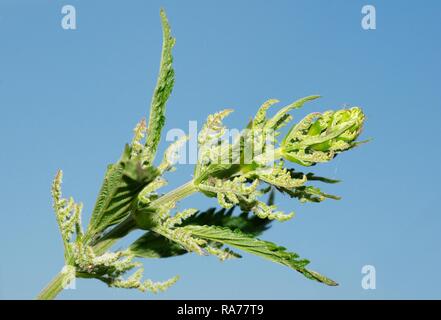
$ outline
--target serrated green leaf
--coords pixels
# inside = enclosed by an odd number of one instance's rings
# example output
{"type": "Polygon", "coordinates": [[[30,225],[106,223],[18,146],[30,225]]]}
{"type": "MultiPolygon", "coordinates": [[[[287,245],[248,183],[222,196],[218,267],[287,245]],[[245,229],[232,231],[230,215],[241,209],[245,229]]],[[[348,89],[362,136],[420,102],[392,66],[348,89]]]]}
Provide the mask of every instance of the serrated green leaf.
{"type": "MultiPolygon", "coordinates": [[[[233,215],[235,207],[228,210],[224,209],[218,210],[214,208],[210,208],[184,220],[181,226],[196,225],[210,225],[227,227],[231,229],[239,229],[245,233],[255,236],[259,235],[270,227],[271,220],[267,219],[261,219],[247,212],[243,212],[238,215],[233,215]]],[[[149,231],[135,241],[129,248],[133,254],[139,257],[150,258],[165,258],[184,254],[188,252],[178,244],[156,233],[149,231]]]]}
{"type": "Polygon", "coordinates": [[[296,253],[287,252],[285,248],[277,245],[271,242],[262,240],[255,238],[251,235],[246,234],[237,229],[233,231],[229,228],[213,226],[202,226],[191,225],[184,227],[185,230],[198,237],[228,245],[244,251],[264,258],[289,267],[303,274],[305,277],[319,281],[331,286],[337,285],[337,283],[330,279],[314,271],[311,271],[305,268],[309,263],[309,261],[305,259],[301,259],[296,253]]]}
{"type": "Polygon", "coordinates": [[[167,238],[152,231],[148,231],[134,242],[129,247],[130,252],[138,257],[147,258],[164,258],[181,255],[189,252],[177,243],[172,241],[167,238]]]}
{"type": "Polygon", "coordinates": [[[93,239],[98,236],[109,227],[120,222],[128,216],[132,202],[143,188],[149,183],[155,179],[158,174],[157,168],[149,167],[143,168],[139,162],[129,159],[130,149],[127,145],[124,152],[120,160],[116,163],[108,167],[105,177],[94,208],[86,235],[87,240],[93,239]]]}
{"type": "Polygon", "coordinates": [[[226,209],[217,210],[213,208],[207,210],[199,213],[189,218],[183,222],[182,226],[193,225],[209,225],[227,227],[231,229],[238,229],[245,233],[255,236],[262,234],[265,231],[270,228],[271,220],[266,219],[262,219],[248,212],[242,212],[238,215],[233,215],[235,207],[228,210],[226,209]]]}
{"type": "Polygon", "coordinates": [[[151,103],[149,121],[147,129],[147,135],[145,145],[148,151],[147,154],[148,157],[147,162],[151,164],[154,159],[160,139],[162,129],[165,123],[165,113],[166,103],[172,91],[174,84],[174,70],[172,66],[173,59],[172,50],[176,40],[172,37],[170,27],[165,12],[161,10],[161,18],[163,33],[163,41],[161,59],[159,74],[155,90],[154,91],[151,103]]]}

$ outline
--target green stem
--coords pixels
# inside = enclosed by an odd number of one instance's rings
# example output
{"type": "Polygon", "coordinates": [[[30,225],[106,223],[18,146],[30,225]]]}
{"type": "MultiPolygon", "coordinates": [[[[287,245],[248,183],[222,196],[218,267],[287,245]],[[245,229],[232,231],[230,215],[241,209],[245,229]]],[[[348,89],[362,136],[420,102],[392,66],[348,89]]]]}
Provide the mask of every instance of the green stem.
{"type": "Polygon", "coordinates": [[[197,187],[195,185],[193,180],[191,180],[179,187],[165,194],[159,198],[153,201],[150,206],[154,208],[158,208],[167,203],[172,202],[176,202],[185,198],[189,196],[197,191],[197,187]]]}
{"type": "Polygon", "coordinates": [[[39,294],[36,299],[39,300],[51,300],[55,298],[63,289],[69,276],[67,273],[63,272],[59,272],[52,280],[39,294]]]}

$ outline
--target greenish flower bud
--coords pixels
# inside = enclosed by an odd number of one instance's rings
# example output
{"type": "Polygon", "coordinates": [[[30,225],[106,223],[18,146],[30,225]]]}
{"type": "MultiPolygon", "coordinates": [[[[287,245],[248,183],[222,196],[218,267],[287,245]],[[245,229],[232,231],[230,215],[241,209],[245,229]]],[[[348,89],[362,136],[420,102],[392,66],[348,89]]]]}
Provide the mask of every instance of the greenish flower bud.
{"type": "Polygon", "coordinates": [[[361,132],[365,116],[359,107],[355,107],[348,109],[344,109],[336,111],[329,111],[322,113],[313,113],[308,115],[292,128],[281,143],[281,153],[284,158],[292,162],[298,163],[305,166],[315,165],[317,163],[330,161],[339,153],[354,147],[361,143],[355,141],[361,132]]]}

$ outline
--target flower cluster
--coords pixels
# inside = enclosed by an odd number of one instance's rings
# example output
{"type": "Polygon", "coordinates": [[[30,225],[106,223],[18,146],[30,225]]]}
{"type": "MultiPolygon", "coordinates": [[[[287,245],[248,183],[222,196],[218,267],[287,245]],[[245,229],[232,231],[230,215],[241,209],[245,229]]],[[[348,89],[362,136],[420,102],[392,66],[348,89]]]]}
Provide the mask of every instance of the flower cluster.
{"type": "Polygon", "coordinates": [[[85,243],[81,223],[81,211],[82,205],[74,202],[73,197],[68,200],[62,197],[61,186],[63,173],[59,171],[54,180],[52,187],[52,193],[55,213],[65,247],[65,263],[66,269],[70,272],[65,272],[68,278],[63,285],[66,286],[74,277],[93,278],[99,279],[107,284],[111,287],[128,288],[135,288],[141,291],[148,291],[156,292],[159,290],[163,291],[177,281],[177,276],[164,282],[153,282],[149,280],[142,281],[143,268],[141,263],[132,261],[136,256],[129,250],[111,252],[107,252],[97,255],[92,246],[85,243]],[[123,278],[124,274],[137,268],[133,275],[126,279],[123,278]]]}

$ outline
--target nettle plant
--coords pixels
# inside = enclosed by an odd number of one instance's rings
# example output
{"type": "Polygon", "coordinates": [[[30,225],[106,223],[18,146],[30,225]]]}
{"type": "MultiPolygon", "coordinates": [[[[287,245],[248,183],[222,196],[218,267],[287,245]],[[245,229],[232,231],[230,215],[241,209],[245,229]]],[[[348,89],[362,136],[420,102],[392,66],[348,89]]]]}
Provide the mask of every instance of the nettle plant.
{"type": "Polygon", "coordinates": [[[199,153],[192,180],[163,195],[159,190],[167,183],[163,175],[173,170],[179,151],[186,138],[179,139],[168,147],[159,165],[153,164],[165,121],[165,106],[174,85],[172,49],[175,43],[165,13],[161,11],[163,43],[159,77],[152,98],[149,121],[141,120],[135,128],[133,140],[126,145],[120,159],[108,167],[87,228],[83,230],[81,219],[82,204],[75,202],[73,198],[63,198],[61,191],[62,171],[57,173],[52,186],[53,206],[64,246],[65,265],[62,270],[39,295],[38,299],[52,299],[75,278],[95,278],[114,288],[129,288],[154,292],[165,290],[177,281],[177,276],[163,282],[143,281],[143,267],[138,258],[166,258],[193,252],[199,255],[213,255],[223,260],[241,257],[232,248],[253,254],[296,270],[307,278],[332,286],[338,285],[332,280],[307,268],[309,261],[275,244],[258,238],[268,228],[272,220],[287,221],[295,214],[278,211],[274,203],[274,195],[276,191],[303,202],[320,202],[327,198],[340,199],[323,192],[313,183],[335,183],[339,181],[286,167],[285,160],[305,168],[331,160],[340,153],[361,144],[357,141],[365,116],[359,107],[321,113],[311,113],[294,125],[284,137],[280,138],[280,129],[292,121],[289,112],[320,96],[308,96],[280,109],[271,117],[267,117],[267,110],[279,101],[273,99],[266,101],[243,131],[230,142],[222,139],[226,129],[221,121],[233,110],[224,110],[209,117],[197,137],[199,153]],[[197,192],[216,199],[222,209],[209,209],[203,212],[192,207],[175,212],[178,201],[197,192]],[[144,234],[124,250],[109,251],[116,242],[136,229],[146,230],[144,234]],[[241,214],[233,213],[237,206],[241,214]]]}

